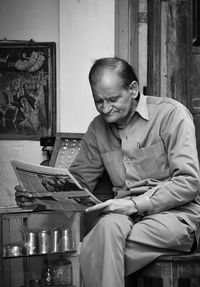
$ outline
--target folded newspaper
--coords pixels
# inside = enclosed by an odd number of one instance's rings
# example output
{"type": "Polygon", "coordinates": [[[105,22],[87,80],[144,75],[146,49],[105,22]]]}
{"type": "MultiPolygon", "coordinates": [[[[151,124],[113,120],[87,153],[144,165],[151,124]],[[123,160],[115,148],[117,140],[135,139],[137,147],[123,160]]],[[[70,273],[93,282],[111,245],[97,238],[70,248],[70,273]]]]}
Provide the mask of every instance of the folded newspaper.
{"type": "Polygon", "coordinates": [[[72,174],[70,173],[68,169],[63,169],[54,167],[44,166],[23,161],[19,160],[11,160],[11,162],[19,183],[24,190],[32,193],[33,197],[40,199],[44,198],[43,199],[51,197],[58,201],[68,200],[67,199],[76,201],[76,203],[87,206],[90,205],[94,205],[102,202],[96,197],[87,189],[82,187],[72,174]]]}

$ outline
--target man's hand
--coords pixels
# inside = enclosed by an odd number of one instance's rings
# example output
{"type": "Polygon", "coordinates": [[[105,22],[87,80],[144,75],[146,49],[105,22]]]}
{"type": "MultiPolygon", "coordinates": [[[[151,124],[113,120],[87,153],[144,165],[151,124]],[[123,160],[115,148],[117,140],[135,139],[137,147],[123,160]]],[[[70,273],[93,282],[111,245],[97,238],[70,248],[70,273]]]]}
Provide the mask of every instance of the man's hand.
{"type": "Polygon", "coordinates": [[[36,204],[35,200],[30,192],[24,191],[23,190],[21,186],[20,185],[16,185],[15,188],[16,192],[15,193],[15,199],[18,206],[24,208],[31,208],[35,209],[37,206],[37,202],[36,204]]]}
{"type": "Polygon", "coordinates": [[[93,206],[86,209],[85,212],[99,211],[99,212],[103,214],[106,213],[117,213],[127,215],[132,215],[137,213],[137,209],[136,206],[132,200],[128,199],[110,199],[104,202],[93,206]]]}

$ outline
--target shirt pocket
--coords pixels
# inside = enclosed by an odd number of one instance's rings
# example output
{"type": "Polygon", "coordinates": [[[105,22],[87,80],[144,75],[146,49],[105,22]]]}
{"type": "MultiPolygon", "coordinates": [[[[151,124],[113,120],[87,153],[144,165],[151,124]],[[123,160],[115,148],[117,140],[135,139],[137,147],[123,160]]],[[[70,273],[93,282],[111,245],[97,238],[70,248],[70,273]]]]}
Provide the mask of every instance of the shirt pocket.
{"type": "Polygon", "coordinates": [[[137,168],[139,175],[142,179],[152,178],[160,180],[169,178],[170,177],[169,170],[169,165],[167,155],[162,140],[159,140],[159,141],[152,145],[147,147],[139,148],[136,152],[136,162],[137,168]]]}
{"type": "Polygon", "coordinates": [[[116,151],[112,151],[106,152],[101,154],[102,159],[104,163],[104,165],[113,184],[114,185],[119,186],[123,186],[124,184],[125,173],[122,156],[121,150],[114,150],[116,151]]]}

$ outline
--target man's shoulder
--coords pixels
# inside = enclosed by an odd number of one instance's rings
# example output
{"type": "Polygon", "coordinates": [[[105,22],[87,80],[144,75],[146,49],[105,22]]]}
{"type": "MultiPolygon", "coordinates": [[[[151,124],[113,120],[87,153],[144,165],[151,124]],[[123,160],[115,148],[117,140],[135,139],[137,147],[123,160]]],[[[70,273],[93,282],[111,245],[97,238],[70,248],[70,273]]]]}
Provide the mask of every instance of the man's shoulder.
{"type": "Polygon", "coordinates": [[[108,129],[109,127],[108,125],[104,120],[101,115],[97,115],[97,116],[93,118],[93,119],[90,123],[89,128],[88,126],[88,130],[92,131],[96,133],[97,130],[98,132],[99,133],[108,129]]]}
{"type": "Polygon", "coordinates": [[[163,106],[171,108],[181,108],[186,109],[186,107],[181,103],[174,99],[166,97],[147,96],[146,95],[147,100],[147,104],[150,106],[154,106],[156,107],[160,106],[161,107],[163,106]]]}
{"type": "Polygon", "coordinates": [[[102,126],[103,124],[103,126],[107,124],[105,122],[101,115],[97,115],[96,118],[95,116],[91,122],[91,125],[94,126],[95,126],[98,125],[96,126],[101,125],[102,126]]]}
{"type": "Polygon", "coordinates": [[[147,96],[147,100],[146,100],[149,112],[152,114],[156,115],[160,114],[164,117],[168,115],[176,114],[180,119],[185,118],[189,119],[193,119],[193,118],[190,112],[187,107],[180,102],[174,99],[166,97],[159,97],[151,96],[147,96]]]}

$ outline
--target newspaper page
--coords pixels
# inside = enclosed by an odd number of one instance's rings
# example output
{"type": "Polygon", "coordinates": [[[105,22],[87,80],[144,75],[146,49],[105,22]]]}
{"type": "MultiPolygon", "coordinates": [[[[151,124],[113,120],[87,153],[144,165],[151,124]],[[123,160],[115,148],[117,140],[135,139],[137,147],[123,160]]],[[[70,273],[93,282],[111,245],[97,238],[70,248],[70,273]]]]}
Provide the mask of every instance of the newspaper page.
{"type": "Polygon", "coordinates": [[[52,196],[55,200],[69,199],[73,199],[79,203],[83,203],[87,205],[96,204],[102,202],[97,198],[88,190],[82,187],[79,183],[67,169],[64,169],[34,164],[19,160],[10,160],[20,185],[26,191],[32,193],[35,198],[41,198],[52,196]]]}

